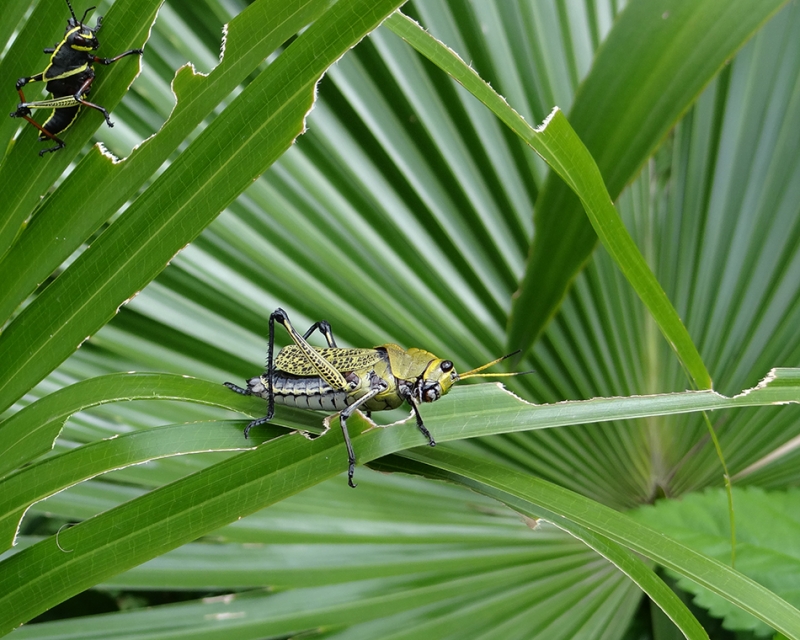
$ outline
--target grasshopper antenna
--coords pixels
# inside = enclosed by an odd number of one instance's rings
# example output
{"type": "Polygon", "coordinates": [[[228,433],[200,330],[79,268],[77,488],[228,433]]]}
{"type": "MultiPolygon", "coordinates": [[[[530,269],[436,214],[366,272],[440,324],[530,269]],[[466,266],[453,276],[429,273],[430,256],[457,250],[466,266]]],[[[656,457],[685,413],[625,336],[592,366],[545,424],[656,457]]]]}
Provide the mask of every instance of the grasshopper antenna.
{"type": "Polygon", "coordinates": [[[479,367],[465,373],[456,375],[455,381],[459,381],[471,377],[508,377],[533,373],[533,371],[502,373],[479,373],[482,371],[504,360],[520,353],[520,349],[512,353],[505,355],[479,367]]]}
{"type": "Polygon", "coordinates": [[[69,0],[65,0],[67,4],[71,14],[76,23],[78,22],[77,17],[76,17],[72,6],[69,0]]]}
{"type": "Polygon", "coordinates": [[[85,24],[86,19],[89,13],[95,9],[97,7],[93,6],[88,8],[87,8],[82,18],[81,23],[81,24],[85,24]]]}

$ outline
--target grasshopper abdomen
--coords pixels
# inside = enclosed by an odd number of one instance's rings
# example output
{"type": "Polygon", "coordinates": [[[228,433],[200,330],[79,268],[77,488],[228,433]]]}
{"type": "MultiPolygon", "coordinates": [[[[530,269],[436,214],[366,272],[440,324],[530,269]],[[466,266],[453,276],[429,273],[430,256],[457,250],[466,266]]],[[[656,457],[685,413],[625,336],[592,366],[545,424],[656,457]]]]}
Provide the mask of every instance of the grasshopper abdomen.
{"type": "MultiPolygon", "coordinates": [[[[357,399],[346,391],[335,390],[320,377],[304,377],[296,376],[279,371],[275,371],[272,375],[272,386],[275,403],[287,406],[310,410],[331,411],[339,411],[354,403],[357,399]]],[[[269,400],[269,392],[265,373],[261,376],[248,380],[248,389],[251,395],[256,395],[269,400]]]]}

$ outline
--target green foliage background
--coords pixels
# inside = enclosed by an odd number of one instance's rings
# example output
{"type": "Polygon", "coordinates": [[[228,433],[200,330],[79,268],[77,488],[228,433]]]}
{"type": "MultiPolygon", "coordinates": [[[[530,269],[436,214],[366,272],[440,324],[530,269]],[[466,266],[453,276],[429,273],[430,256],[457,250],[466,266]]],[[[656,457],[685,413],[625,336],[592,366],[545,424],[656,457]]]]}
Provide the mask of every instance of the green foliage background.
{"type": "MultiPolygon", "coordinates": [[[[0,633],[68,600],[51,617],[83,614],[75,594],[95,588],[87,613],[115,612],[23,626],[10,637],[287,637],[630,638],[800,636],[800,528],[797,408],[800,390],[800,254],[798,138],[800,134],[800,7],[793,1],[648,2],[423,0],[402,7],[503,95],[524,123],[441,47],[427,60],[425,36],[395,16],[378,27],[400,2],[287,0],[120,1],[102,3],[101,56],[147,42],[140,76],[132,58],[100,70],[91,98],[113,110],[113,130],[90,112],[65,134],[67,149],[40,160],[34,129],[1,118],[0,211],[0,524],[0,633]],[[338,429],[312,441],[285,428],[322,432],[322,417],[284,410],[251,444],[240,436],[247,416],[263,415],[263,403],[231,395],[220,382],[247,378],[263,369],[267,315],[279,305],[299,328],[327,318],[342,345],[369,346],[390,342],[429,349],[466,370],[519,347],[524,352],[515,366],[535,373],[508,381],[518,396],[537,404],[605,397],[616,399],[533,408],[492,385],[462,385],[423,413],[440,446],[422,449],[413,422],[383,430],[352,420],[358,459],[392,475],[358,467],[356,492],[341,477],[347,463],[338,429]],[[725,476],[703,415],[711,418],[733,483],[739,572],[732,570],[725,476]],[[594,158],[596,167],[560,114],[542,134],[531,131],[557,104],[594,158]],[[668,584],[697,598],[688,609],[652,569],[666,567],[668,584]],[[757,392],[730,401],[704,388],[732,397],[756,385],[775,367],[783,367],[757,392]],[[125,162],[113,163],[96,147],[81,147],[94,136],[125,162]],[[627,233],[607,204],[611,194],[627,233]],[[225,56],[217,58],[225,23],[225,56]]],[[[67,13],[62,0],[10,0],[0,25],[0,80],[9,112],[17,104],[13,81],[45,67],[42,49],[60,38],[67,13]]],[[[385,424],[408,416],[373,416],[385,424]]]]}

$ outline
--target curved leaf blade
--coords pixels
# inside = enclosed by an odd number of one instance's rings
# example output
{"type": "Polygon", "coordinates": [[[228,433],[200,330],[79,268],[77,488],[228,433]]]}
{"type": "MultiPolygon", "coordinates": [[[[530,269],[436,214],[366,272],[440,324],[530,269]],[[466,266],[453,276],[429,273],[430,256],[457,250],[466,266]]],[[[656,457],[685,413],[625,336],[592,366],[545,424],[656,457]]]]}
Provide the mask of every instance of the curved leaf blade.
{"type": "Polygon", "coordinates": [[[0,357],[6,366],[0,374],[0,411],[7,408],[75,350],[87,338],[113,317],[120,305],[149,283],[186,244],[195,238],[246,186],[280,156],[304,129],[304,119],[312,105],[316,83],[327,68],[378,24],[401,0],[374,2],[343,0],[330,9],[264,71],[232,103],[191,145],[191,153],[183,153],[135,203],[83,254],[0,334],[0,357]],[[53,304],[59,307],[59,314],[52,314],[53,304]]]}
{"type": "MultiPolygon", "coordinates": [[[[759,27],[784,4],[784,0],[734,0],[703,0],[689,4],[676,0],[657,4],[641,0],[630,3],[621,14],[595,60],[592,70],[579,90],[569,117],[571,124],[595,159],[613,200],[713,76],[759,27]]],[[[556,174],[550,174],[536,206],[534,239],[529,261],[510,317],[509,344],[526,352],[556,311],[578,271],[582,268],[596,244],[596,229],[591,228],[578,200],[556,174]]],[[[704,388],[710,378],[697,378],[691,373],[699,387],[704,388]]]]}
{"type": "MultiPolygon", "coordinates": [[[[348,466],[341,432],[337,431],[311,441],[299,434],[284,436],[142,496],[61,533],[58,544],[50,538],[0,562],[0,634],[67,597],[120,572],[342,472],[348,466]],[[65,575],[79,576],[79,580],[65,581],[65,575]],[[65,560],[63,548],[73,550],[65,560]]],[[[613,398],[536,407],[520,400],[490,384],[453,390],[450,403],[443,400],[431,406],[425,418],[439,441],[548,426],[599,421],[598,408],[616,410],[627,405],[628,416],[653,415],[670,411],[666,406],[679,402],[671,411],[742,405],[764,402],[800,402],[800,370],[774,373],[774,389],[770,383],[730,400],[710,391],[668,395],[651,401],[650,413],[643,412],[642,398],[613,398]],[[434,410],[439,406],[439,424],[434,410]]],[[[359,461],[363,463],[420,444],[420,435],[413,423],[355,433],[372,424],[354,415],[348,423],[359,461]]],[[[683,560],[653,550],[653,539],[621,536],[617,528],[597,528],[596,520],[572,518],[577,523],[649,556],[684,573],[683,560]]],[[[612,509],[553,486],[557,501],[570,497],[570,504],[591,505],[590,513],[615,514],[612,509]]],[[[720,582],[732,577],[705,563],[708,572],[700,582],[720,592],[720,582]]],[[[760,599],[771,622],[774,616],[781,630],[789,614],[779,605],[760,599]]],[[[737,583],[743,591],[721,594],[735,600],[744,594],[754,595],[751,587],[737,583]]],[[[514,478],[532,483],[533,479],[518,473],[514,478]]]]}
{"type": "MultiPolygon", "coordinates": [[[[251,449],[268,438],[264,430],[260,430],[249,442],[243,438],[241,421],[227,423],[215,421],[208,423],[197,423],[172,425],[124,434],[117,438],[102,440],[50,457],[26,467],[3,480],[0,501],[0,549],[5,550],[13,546],[20,520],[31,505],[69,487],[107,472],[166,457],[213,451],[235,451],[251,449]]],[[[268,432],[273,437],[285,432],[280,427],[271,427],[268,432]]]]}
{"type": "MultiPolygon", "coordinates": [[[[723,563],[697,552],[657,531],[636,522],[628,516],[562,488],[483,459],[457,452],[447,448],[421,453],[417,450],[402,455],[444,471],[444,477],[462,482],[477,491],[498,499],[524,514],[545,519],[570,532],[577,525],[649,558],[703,586],[791,638],[800,637],[800,611],[772,592],[723,563]]],[[[692,623],[680,609],[686,608],[670,598],[664,611],[678,624],[692,623]]],[[[689,635],[686,627],[687,637],[704,637],[705,632],[701,629],[702,635],[689,635]]],[[[655,597],[668,597],[663,591],[655,597]]]]}
{"type": "Polygon", "coordinates": [[[136,148],[128,158],[114,163],[98,146],[93,147],[55,192],[46,199],[25,232],[0,261],[0,273],[9,285],[0,289],[0,321],[6,320],[26,297],[95,232],[97,228],[135,194],[203,120],[271,53],[327,7],[329,0],[259,0],[245,9],[227,25],[223,59],[208,76],[197,74],[189,65],[181,66],[171,84],[178,102],[159,132],[136,148]]]}
{"type": "MultiPolygon", "coordinates": [[[[74,413],[112,402],[139,400],[185,400],[244,412],[256,418],[265,412],[265,401],[252,397],[245,397],[234,393],[220,384],[173,374],[121,373],[91,378],[52,393],[24,408],[0,423],[0,450],[5,451],[0,463],[0,478],[51,449],[66,419],[74,413]]],[[[281,406],[279,417],[281,422],[312,432],[319,427],[312,414],[281,406]]]]}
{"type": "Polygon", "coordinates": [[[454,53],[425,32],[414,22],[398,13],[387,20],[387,25],[453,77],[495,112],[510,128],[543,157],[554,170],[579,197],[595,231],[599,234],[609,252],[653,315],[662,332],[699,388],[711,388],[711,378],[686,328],[627,231],[611,201],[596,163],[560,111],[556,110],[547,119],[541,129],[533,129],[503,99],[454,53]]]}

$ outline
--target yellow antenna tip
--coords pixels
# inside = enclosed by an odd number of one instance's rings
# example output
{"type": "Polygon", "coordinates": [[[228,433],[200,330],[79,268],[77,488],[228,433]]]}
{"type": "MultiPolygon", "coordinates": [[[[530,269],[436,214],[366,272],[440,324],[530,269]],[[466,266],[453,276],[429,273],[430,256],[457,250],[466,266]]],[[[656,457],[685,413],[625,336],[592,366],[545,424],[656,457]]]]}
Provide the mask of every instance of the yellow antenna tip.
{"type": "Polygon", "coordinates": [[[493,373],[481,374],[480,372],[508,358],[521,352],[518,350],[514,352],[503,356],[463,374],[457,375],[456,380],[457,381],[472,377],[507,377],[532,373],[533,371],[507,373],[493,373]]]}

